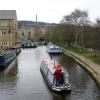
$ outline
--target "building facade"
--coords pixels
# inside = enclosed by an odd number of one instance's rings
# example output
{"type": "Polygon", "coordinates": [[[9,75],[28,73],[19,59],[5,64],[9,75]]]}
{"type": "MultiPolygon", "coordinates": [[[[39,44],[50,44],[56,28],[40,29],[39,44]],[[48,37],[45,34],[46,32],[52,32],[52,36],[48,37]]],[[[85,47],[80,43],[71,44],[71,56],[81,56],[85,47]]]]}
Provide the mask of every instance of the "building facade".
{"type": "Polygon", "coordinates": [[[34,28],[18,28],[17,37],[17,42],[19,43],[24,40],[32,40],[33,41],[34,40],[35,30],[34,28]]]}
{"type": "Polygon", "coordinates": [[[37,22],[27,21],[20,21],[18,22],[18,26],[17,39],[18,43],[21,43],[21,41],[26,40],[36,41],[36,40],[45,34],[45,30],[44,26],[42,26],[39,22],[37,26],[36,23],[37,22]]]}
{"type": "Polygon", "coordinates": [[[17,31],[17,19],[16,10],[0,10],[0,47],[3,48],[9,48],[13,46],[14,44],[15,46],[15,44],[17,40],[16,41],[17,31]]]}

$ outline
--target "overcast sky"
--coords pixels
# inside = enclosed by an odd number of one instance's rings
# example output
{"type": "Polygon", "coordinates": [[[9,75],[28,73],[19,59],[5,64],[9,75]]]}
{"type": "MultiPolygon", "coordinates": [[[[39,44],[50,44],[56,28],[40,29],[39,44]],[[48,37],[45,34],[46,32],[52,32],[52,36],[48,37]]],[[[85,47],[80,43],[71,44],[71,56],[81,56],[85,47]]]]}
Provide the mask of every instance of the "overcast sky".
{"type": "Polygon", "coordinates": [[[85,10],[87,11],[91,20],[93,21],[98,17],[100,17],[100,0],[0,0],[0,10],[16,10],[17,12],[17,19],[20,20],[30,20],[35,21],[35,16],[37,13],[38,17],[38,21],[48,22],[51,23],[56,23],[60,22],[60,21],[64,15],[68,15],[69,14],[76,9],[85,10]]]}

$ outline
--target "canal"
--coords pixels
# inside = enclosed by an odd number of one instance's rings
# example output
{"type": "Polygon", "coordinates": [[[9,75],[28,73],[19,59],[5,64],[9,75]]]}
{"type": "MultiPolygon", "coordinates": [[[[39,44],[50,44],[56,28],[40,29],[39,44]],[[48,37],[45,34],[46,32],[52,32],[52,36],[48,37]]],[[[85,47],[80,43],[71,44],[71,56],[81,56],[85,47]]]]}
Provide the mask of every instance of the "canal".
{"type": "Polygon", "coordinates": [[[74,60],[63,54],[64,55],[57,56],[53,56],[53,60],[54,59],[56,64],[59,63],[61,63],[65,69],[69,72],[72,89],[71,93],[58,94],[50,91],[47,86],[42,76],[40,71],[40,67],[41,59],[47,57],[49,57],[48,53],[46,52],[46,48],[45,46],[41,46],[36,48],[30,49],[22,49],[22,51],[18,56],[8,67],[5,71],[0,72],[0,100],[100,100],[100,91],[96,85],[96,84],[92,78],[84,71],[85,70],[81,68],[79,64],[77,64],[74,60]]]}

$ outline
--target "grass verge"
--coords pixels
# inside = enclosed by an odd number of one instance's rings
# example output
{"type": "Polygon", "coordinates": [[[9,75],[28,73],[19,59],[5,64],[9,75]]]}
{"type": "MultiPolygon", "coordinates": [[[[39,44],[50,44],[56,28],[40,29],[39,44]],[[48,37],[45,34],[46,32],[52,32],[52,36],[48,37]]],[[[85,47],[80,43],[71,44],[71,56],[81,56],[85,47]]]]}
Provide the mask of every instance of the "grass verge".
{"type": "Polygon", "coordinates": [[[89,59],[98,64],[100,64],[100,52],[95,54],[95,56],[92,51],[91,53],[88,49],[84,49],[72,47],[65,46],[64,44],[57,44],[60,46],[64,48],[74,52],[89,59]]]}

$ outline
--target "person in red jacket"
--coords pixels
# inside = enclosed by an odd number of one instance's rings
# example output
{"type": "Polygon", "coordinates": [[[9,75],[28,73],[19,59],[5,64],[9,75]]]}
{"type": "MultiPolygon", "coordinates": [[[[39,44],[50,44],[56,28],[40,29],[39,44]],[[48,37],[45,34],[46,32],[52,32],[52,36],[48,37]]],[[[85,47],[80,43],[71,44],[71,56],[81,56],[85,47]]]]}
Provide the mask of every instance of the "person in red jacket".
{"type": "Polygon", "coordinates": [[[56,83],[56,86],[60,85],[59,84],[59,80],[62,73],[61,66],[62,65],[58,64],[55,70],[54,75],[54,79],[56,83]]]}

